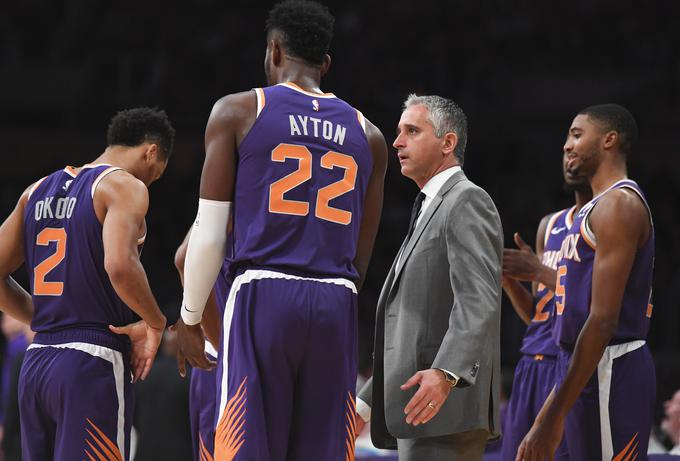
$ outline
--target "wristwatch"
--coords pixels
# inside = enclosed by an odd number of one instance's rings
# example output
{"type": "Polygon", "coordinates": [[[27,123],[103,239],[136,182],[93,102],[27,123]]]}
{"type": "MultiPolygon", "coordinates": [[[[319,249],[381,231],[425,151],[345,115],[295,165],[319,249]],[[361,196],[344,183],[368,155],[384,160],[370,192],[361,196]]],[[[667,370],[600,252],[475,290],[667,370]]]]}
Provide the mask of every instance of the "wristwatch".
{"type": "Polygon", "coordinates": [[[454,388],[457,384],[459,380],[460,379],[456,377],[450,373],[445,370],[441,369],[437,369],[439,370],[443,373],[446,383],[452,388],[454,388]]]}

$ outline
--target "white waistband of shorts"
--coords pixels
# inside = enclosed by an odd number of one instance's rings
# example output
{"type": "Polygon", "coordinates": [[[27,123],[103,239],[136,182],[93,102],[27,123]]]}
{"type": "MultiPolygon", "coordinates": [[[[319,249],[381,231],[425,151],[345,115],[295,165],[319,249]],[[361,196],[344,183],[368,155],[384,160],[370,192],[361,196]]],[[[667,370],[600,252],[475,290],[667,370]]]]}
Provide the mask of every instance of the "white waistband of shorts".
{"type": "Polygon", "coordinates": [[[642,347],[646,344],[646,340],[636,340],[628,342],[607,346],[606,351],[613,357],[611,358],[616,358],[638,349],[642,347]]]}
{"type": "Polygon", "coordinates": [[[357,294],[357,290],[354,282],[344,278],[317,278],[305,277],[269,270],[249,269],[235,278],[233,285],[241,285],[255,280],[268,279],[301,280],[332,284],[343,286],[349,289],[354,293],[357,294]]]}

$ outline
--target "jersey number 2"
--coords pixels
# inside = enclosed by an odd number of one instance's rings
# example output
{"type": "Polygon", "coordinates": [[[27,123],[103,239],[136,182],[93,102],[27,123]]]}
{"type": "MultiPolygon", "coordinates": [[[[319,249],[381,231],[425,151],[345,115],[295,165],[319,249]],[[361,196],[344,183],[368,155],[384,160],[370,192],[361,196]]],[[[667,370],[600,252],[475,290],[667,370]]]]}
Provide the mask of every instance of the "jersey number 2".
{"type": "MultiPolygon", "coordinates": [[[[269,212],[276,213],[303,216],[309,215],[309,202],[285,199],[284,194],[312,178],[312,154],[306,146],[281,143],[272,152],[272,161],[279,162],[284,162],[288,159],[298,159],[298,169],[271,184],[269,196],[269,212]]],[[[350,224],[352,219],[352,212],[329,206],[330,201],[355,189],[358,166],[351,156],[337,152],[329,151],[321,157],[320,162],[322,168],[331,170],[336,167],[344,168],[344,175],[342,179],[318,190],[316,199],[315,216],[324,220],[344,225],[350,224]]]]}
{"type": "Polygon", "coordinates": [[[37,236],[35,245],[46,246],[52,242],[56,242],[56,249],[54,253],[34,268],[34,295],[51,296],[60,296],[63,292],[63,282],[51,282],[45,281],[46,275],[56,267],[63,260],[65,256],[67,235],[64,228],[44,228],[37,236]]]}

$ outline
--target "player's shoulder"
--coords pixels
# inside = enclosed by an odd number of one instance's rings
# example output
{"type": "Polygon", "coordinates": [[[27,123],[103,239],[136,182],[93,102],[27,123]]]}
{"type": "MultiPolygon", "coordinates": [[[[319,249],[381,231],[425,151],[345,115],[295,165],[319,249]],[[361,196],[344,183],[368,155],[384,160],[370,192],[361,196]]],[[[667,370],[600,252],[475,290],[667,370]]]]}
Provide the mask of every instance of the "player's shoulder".
{"type": "Polygon", "coordinates": [[[647,208],[642,198],[639,193],[627,187],[619,187],[609,191],[602,196],[592,211],[593,215],[609,213],[624,215],[638,214],[639,213],[647,214],[647,208]]]}
{"type": "Polygon", "coordinates": [[[106,174],[97,185],[96,190],[93,190],[93,196],[95,197],[103,195],[107,197],[130,198],[128,197],[139,198],[148,197],[148,190],[146,186],[143,182],[127,171],[123,169],[114,169],[106,174]]]}
{"type": "Polygon", "coordinates": [[[223,96],[214,103],[210,117],[214,119],[233,120],[231,119],[242,117],[251,113],[257,108],[257,99],[256,90],[249,90],[230,94],[223,96]]]}

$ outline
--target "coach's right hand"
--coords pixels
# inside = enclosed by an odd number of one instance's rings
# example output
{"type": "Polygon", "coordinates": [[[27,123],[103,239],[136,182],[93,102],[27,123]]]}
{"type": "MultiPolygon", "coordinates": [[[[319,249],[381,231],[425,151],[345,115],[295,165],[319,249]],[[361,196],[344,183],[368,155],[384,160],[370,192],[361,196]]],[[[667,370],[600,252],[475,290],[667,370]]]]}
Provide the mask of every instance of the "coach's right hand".
{"type": "Polygon", "coordinates": [[[216,366],[216,362],[209,360],[205,353],[205,338],[200,324],[192,325],[186,325],[180,317],[176,323],[169,328],[177,333],[178,346],[177,355],[177,364],[179,373],[182,377],[186,377],[186,361],[193,367],[208,370],[212,369],[216,366]]]}

